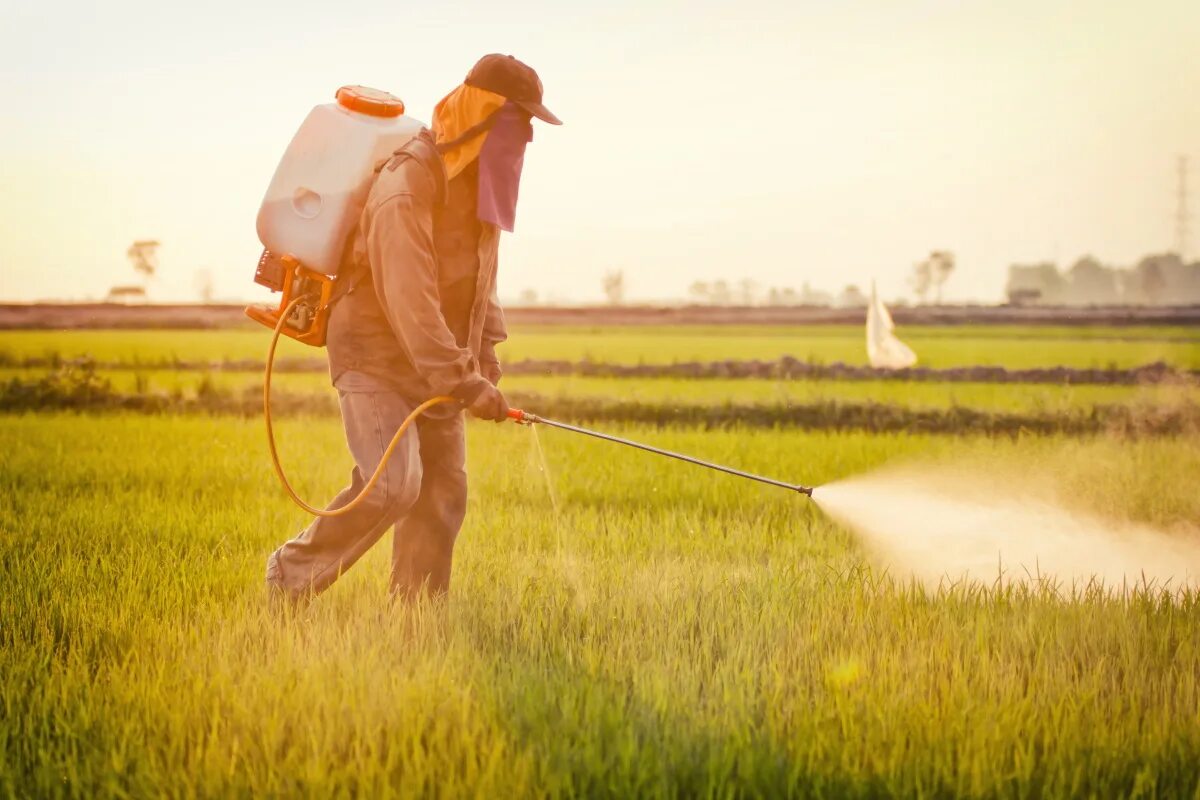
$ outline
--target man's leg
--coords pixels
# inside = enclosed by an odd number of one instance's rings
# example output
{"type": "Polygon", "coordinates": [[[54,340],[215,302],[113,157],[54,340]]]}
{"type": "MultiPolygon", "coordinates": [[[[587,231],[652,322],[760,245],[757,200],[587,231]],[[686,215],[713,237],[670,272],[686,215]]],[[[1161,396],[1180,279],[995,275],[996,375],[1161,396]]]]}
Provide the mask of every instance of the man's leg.
{"type": "Polygon", "coordinates": [[[460,413],[451,418],[422,420],[420,424],[420,456],[423,474],[418,500],[406,517],[395,526],[391,586],[394,595],[411,601],[423,593],[435,597],[448,592],[454,543],[465,516],[467,493],[465,458],[464,420],[460,413]]]}
{"type": "MultiPolygon", "coordinates": [[[[417,431],[410,429],[404,436],[389,460],[386,470],[365,500],[346,514],[334,517],[318,517],[303,531],[272,554],[267,561],[267,583],[294,598],[323,591],[362,556],[396,520],[402,517],[416,502],[421,482],[421,467],[417,431]]],[[[356,497],[378,465],[390,440],[412,408],[400,395],[389,392],[345,392],[340,394],[340,403],[347,443],[355,463],[350,486],[340,492],[329,505],[330,509],[342,507],[356,497]]]]}

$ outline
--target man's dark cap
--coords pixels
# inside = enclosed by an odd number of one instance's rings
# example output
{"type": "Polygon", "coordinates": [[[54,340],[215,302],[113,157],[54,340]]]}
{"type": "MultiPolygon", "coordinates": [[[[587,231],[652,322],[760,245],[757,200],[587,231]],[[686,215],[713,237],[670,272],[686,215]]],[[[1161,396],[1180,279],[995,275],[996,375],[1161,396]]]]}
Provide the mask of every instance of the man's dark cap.
{"type": "Polygon", "coordinates": [[[550,124],[561,125],[562,121],[542,103],[543,87],[538,75],[532,68],[510,55],[490,54],[481,58],[471,70],[464,81],[466,85],[486,90],[505,97],[532,115],[550,124]]]}

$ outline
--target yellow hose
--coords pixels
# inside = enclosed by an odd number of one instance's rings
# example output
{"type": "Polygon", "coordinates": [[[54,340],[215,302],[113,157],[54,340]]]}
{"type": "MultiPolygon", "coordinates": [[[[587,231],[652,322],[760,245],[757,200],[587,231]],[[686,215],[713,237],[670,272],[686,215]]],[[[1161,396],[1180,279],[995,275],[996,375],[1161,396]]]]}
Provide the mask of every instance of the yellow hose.
{"type": "Polygon", "coordinates": [[[437,396],[418,405],[404,420],[392,438],[373,474],[358,495],[346,505],[331,510],[321,509],[310,505],[300,498],[289,482],[281,466],[276,447],[271,413],[270,394],[274,358],[277,344],[286,320],[296,305],[306,298],[301,296],[293,300],[282,311],[275,326],[268,351],[265,370],[263,395],[264,413],[269,449],[274,469],[287,493],[297,505],[312,515],[324,517],[333,517],[345,514],[363,502],[384,473],[388,460],[404,434],[413,422],[424,412],[437,404],[458,401],[448,396],[437,396]]]}

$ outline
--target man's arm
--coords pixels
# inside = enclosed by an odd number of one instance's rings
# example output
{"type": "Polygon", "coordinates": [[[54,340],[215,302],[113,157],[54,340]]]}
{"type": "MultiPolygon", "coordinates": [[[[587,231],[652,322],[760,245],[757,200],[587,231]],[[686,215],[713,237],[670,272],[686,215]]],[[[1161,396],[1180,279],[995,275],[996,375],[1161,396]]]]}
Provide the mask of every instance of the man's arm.
{"type": "Polygon", "coordinates": [[[494,347],[507,340],[507,331],[503,311],[498,299],[497,291],[494,289],[488,301],[484,323],[480,356],[480,369],[483,375],[493,384],[498,384],[502,374],[502,370],[494,347]]]}
{"type": "Polygon", "coordinates": [[[397,193],[377,206],[366,233],[367,249],[375,290],[395,336],[418,373],[427,380],[435,394],[449,394],[469,404],[488,387],[488,381],[476,372],[470,350],[459,347],[441,312],[433,234],[432,207],[409,193],[397,193]]]}

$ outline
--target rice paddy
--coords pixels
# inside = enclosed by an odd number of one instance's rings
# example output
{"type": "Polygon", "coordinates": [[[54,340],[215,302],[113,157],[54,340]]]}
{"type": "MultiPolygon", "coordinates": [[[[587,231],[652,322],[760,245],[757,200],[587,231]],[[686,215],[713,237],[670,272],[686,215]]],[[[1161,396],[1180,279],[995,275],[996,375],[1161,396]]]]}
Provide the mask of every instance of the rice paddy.
{"type": "MultiPolygon", "coordinates": [[[[266,457],[261,420],[238,413],[100,411],[83,404],[74,410],[0,413],[0,794],[8,796],[747,796],[1198,797],[1200,789],[1200,596],[1148,581],[1116,596],[1088,583],[921,583],[883,568],[873,548],[800,496],[552,430],[541,431],[541,457],[527,428],[469,425],[471,499],[448,603],[409,608],[388,603],[386,540],[313,604],[294,611],[273,609],[261,589],[264,558],[307,520],[280,491],[266,457]]],[[[1008,496],[1044,498],[1116,523],[1149,524],[1184,543],[1200,538],[1200,437],[1193,431],[1167,435],[928,434],[730,424],[710,431],[671,419],[676,406],[867,401],[941,415],[964,407],[994,413],[1088,414],[1101,406],[1135,406],[1147,412],[1196,403],[1195,386],[1074,386],[884,381],[786,381],[513,375],[501,387],[543,398],[549,415],[560,397],[643,403],[663,410],[660,424],[607,423],[606,430],[762,474],[818,485],[899,464],[938,464],[985,477],[1008,496]]],[[[90,355],[104,364],[97,373],[123,393],[196,392],[200,380],[229,393],[256,392],[254,372],[166,370],[165,361],[262,359],[263,332],[3,332],[4,380],[27,380],[49,369],[19,366],[28,357],[90,355]]],[[[1133,366],[1161,359],[1184,369],[1200,368],[1200,341],[1194,331],[1170,329],[917,330],[905,337],[930,364],[1133,366]]],[[[862,362],[861,332],[737,328],[728,331],[516,330],[504,357],[606,358],[622,362],[793,356],[862,362]]],[[[337,416],[300,408],[280,421],[283,457],[304,496],[319,502],[340,488],[350,467],[337,416]]],[[[325,375],[279,375],[281,391],[329,399],[325,375]]]]}

